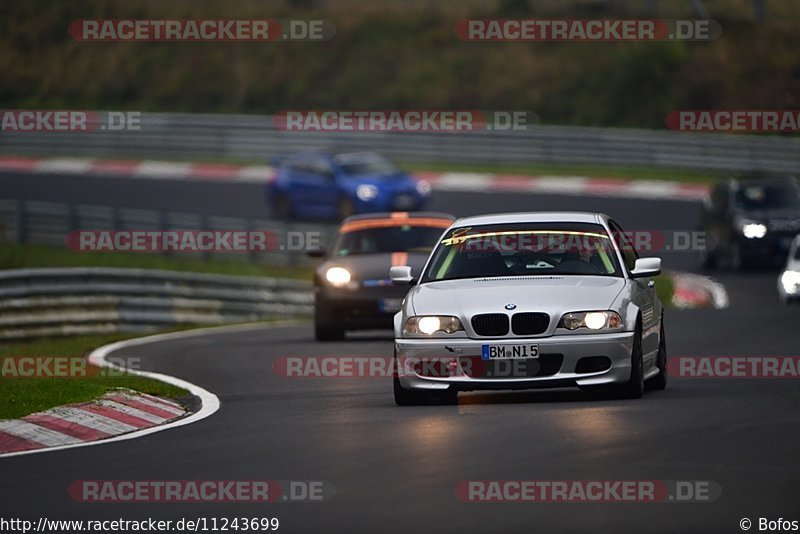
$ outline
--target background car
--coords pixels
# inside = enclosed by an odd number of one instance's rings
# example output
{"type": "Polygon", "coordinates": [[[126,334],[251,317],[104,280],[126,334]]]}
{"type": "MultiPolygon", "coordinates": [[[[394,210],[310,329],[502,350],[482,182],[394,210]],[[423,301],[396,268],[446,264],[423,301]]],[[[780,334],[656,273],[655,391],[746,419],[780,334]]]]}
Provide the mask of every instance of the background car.
{"type": "MultiPolygon", "coordinates": [[[[395,315],[395,345],[398,373],[394,380],[395,401],[399,405],[454,401],[458,391],[576,386],[587,389],[610,389],[627,398],[642,397],[646,379],[654,389],[666,388],[667,358],[662,305],[656,293],[653,277],[661,272],[660,258],[639,258],[620,227],[605,215],[586,213],[520,213],[470,217],[458,220],[443,236],[419,280],[407,294],[402,311],[395,315]],[[516,369],[507,367],[509,362],[520,364],[516,369]],[[434,365],[445,358],[447,366],[434,365]]],[[[414,283],[407,267],[392,267],[391,278],[397,283],[414,283]]]]}
{"type": "Polygon", "coordinates": [[[753,176],[743,179],[730,180],[717,184],[704,204],[702,219],[702,229],[708,233],[709,243],[713,243],[713,249],[702,254],[701,263],[707,268],[727,267],[734,270],[761,265],[775,265],[784,260],[794,237],[800,230],[800,189],[795,179],[790,177],[753,176]]]}
{"type": "Polygon", "coordinates": [[[298,154],[278,162],[275,180],[268,185],[269,201],[277,217],[285,220],[293,218],[340,219],[356,214],[382,212],[398,210],[414,211],[423,209],[430,197],[431,185],[423,180],[416,180],[376,152],[307,152],[298,154]]]}
{"type": "Polygon", "coordinates": [[[790,247],[785,266],[778,278],[778,290],[781,301],[786,304],[795,303],[800,303],[800,234],[793,241],[790,247]]]}
{"type": "Polygon", "coordinates": [[[343,338],[346,330],[391,328],[393,315],[399,310],[408,287],[393,285],[388,277],[390,267],[396,265],[410,265],[413,272],[419,273],[426,259],[444,230],[453,222],[454,216],[440,213],[419,213],[396,212],[353,216],[344,220],[329,252],[317,251],[311,255],[325,258],[324,262],[316,268],[314,277],[315,299],[314,327],[316,340],[334,340],[343,338]]]}

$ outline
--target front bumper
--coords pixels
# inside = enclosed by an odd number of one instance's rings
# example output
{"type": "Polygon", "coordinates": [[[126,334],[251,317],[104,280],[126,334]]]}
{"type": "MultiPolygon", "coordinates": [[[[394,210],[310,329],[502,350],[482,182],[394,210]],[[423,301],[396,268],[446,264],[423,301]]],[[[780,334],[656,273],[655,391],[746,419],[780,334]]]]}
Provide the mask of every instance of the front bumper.
{"type": "Polygon", "coordinates": [[[374,199],[367,201],[356,199],[356,211],[359,213],[367,213],[389,211],[420,211],[426,206],[428,197],[424,197],[415,192],[401,192],[390,194],[382,194],[374,199]]]}
{"type": "Polygon", "coordinates": [[[795,235],[794,233],[776,232],[768,232],[764,238],[758,239],[747,239],[743,237],[738,237],[737,239],[741,247],[742,254],[747,258],[753,260],[759,260],[769,262],[784,261],[795,235]]]}
{"type": "Polygon", "coordinates": [[[326,289],[317,289],[315,301],[315,316],[317,321],[345,329],[391,329],[393,325],[393,316],[399,310],[401,302],[407,292],[407,288],[396,286],[390,286],[371,290],[358,290],[354,291],[326,289]]]}
{"type": "Polygon", "coordinates": [[[546,338],[488,339],[395,339],[395,347],[398,360],[398,375],[401,385],[407,389],[442,390],[451,388],[462,391],[477,390],[542,388],[588,386],[625,383],[630,379],[632,350],[634,335],[633,331],[608,334],[559,335],[546,338]],[[488,365],[496,362],[485,362],[481,357],[483,344],[516,344],[531,343],[539,345],[539,362],[530,361],[535,372],[518,373],[513,370],[489,377],[474,368],[482,360],[488,365]],[[449,376],[442,372],[432,373],[425,370],[419,374],[413,362],[438,360],[448,366],[449,376]],[[599,359],[604,357],[611,361],[609,367],[600,371],[587,371],[584,364],[578,373],[578,362],[585,358],[599,359]]]}

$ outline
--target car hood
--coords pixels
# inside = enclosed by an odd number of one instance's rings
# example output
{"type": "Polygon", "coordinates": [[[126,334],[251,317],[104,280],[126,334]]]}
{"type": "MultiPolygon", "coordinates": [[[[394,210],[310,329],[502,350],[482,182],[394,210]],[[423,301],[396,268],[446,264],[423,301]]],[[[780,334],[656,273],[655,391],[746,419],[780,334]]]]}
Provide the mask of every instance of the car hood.
{"type": "Polygon", "coordinates": [[[542,311],[554,316],[572,311],[604,310],[609,308],[625,286],[627,280],[616,277],[585,276],[553,276],[469,279],[425,283],[415,287],[409,294],[409,300],[415,315],[429,314],[458,315],[465,320],[477,313],[506,313],[506,305],[515,304],[514,313],[526,311],[542,311]]]}
{"type": "Polygon", "coordinates": [[[389,282],[389,268],[395,264],[400,265],[408,265],[412,267],[412,275],[416,277],[421,273],[428,255],[423,253],[408,253],[407,256],[400,253],[393,254],[387,253],[365,254],[330,258],[320,265],[317,270],[319,276],[324,276],[325,271],[332,267],[342,267],[348,270],[354,280],[361,281],[369,280],[376,281],[380,280],[385,282],[389,282]]]}
{"type": "Polygon", "coordinates": [[[767,210],[759,210],[739,211],[737,214],[739,219],[747,219],[759,221],[782,220],[800,220],[800,210],[796,209],[769,209],[767,210]]]}

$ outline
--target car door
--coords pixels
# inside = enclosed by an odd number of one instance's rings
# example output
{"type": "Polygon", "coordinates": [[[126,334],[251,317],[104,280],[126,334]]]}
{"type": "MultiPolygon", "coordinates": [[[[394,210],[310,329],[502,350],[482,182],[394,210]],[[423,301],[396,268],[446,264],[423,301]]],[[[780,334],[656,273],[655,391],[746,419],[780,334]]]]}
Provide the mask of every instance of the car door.
{"type": "Polygon", "coordinates": [[[330,197],[335,197],[336,185],[330,164],[324,156],[314,154],[305,156],[296,163],[292,178],[292,185],[295,205],[300,207],[305,214],[323,216],[327,214],[333,202],[330,197]]]}
{"type": "MultiPolygon", "coordinates": [[[[651,278],[632,278],[628,280],[632,287],[631,295],[633,303],[639,308],[642,318],[642,347],[644,355],[644,369],[648,370],[655,363],[659,342],[659,333],[661,313],[661,306],[658,300],[655,288],[655,281],[651,278]]],[[[633,270],[639,255],[632,244],[632,241],[616,222],[610,221],[609,226],[622,253],[625,268],[629,273],[633,270]]]]}
{"type": "Polygon", "coordinates": [[[342,193],[336,178],[335,170],[329,158],[324,155],[318,155],[311,160],[309,166],[313,179],[310,183],[311,194],[313,197],[315,206],[318,208],[321,216],[329,217],[337,214],[338,202],[342,193]]]}

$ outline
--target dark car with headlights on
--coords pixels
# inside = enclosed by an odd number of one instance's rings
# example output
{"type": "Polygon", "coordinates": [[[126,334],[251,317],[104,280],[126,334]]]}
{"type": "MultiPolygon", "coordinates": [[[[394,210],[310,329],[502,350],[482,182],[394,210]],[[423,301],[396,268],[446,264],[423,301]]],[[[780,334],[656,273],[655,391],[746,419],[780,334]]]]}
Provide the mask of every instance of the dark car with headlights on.
{"type": "Polygon", "coordinates": [[[320,341],[341,340],[347,330],[377,329],[392,329],[392,317],[398,311],[409,288],[392,284],[388,274],[391,266],[410,265],[413,273],[420,273],[429,254],[446,228],[452,224],[455,218],[447,214],[427,212],[392,212],[351,216],[343,221],[329,251],[315,251],[312,256],[325,258],[317,268],[314,277],[315,299],[315,338],[320,341]]]}
{"type": "Polygon", "coordinates": [[[754,176],[746,178],[730,180],[717,184],[704,204],[701,229],[706,231],[709,248],[701,254],[701,261],[704,267],[711,269],[725,267],[734,270],[762,265],[773,266],[785,260],[793,239],[800,231],[800,188],[793,177],[768,177],[754,176]]]}

